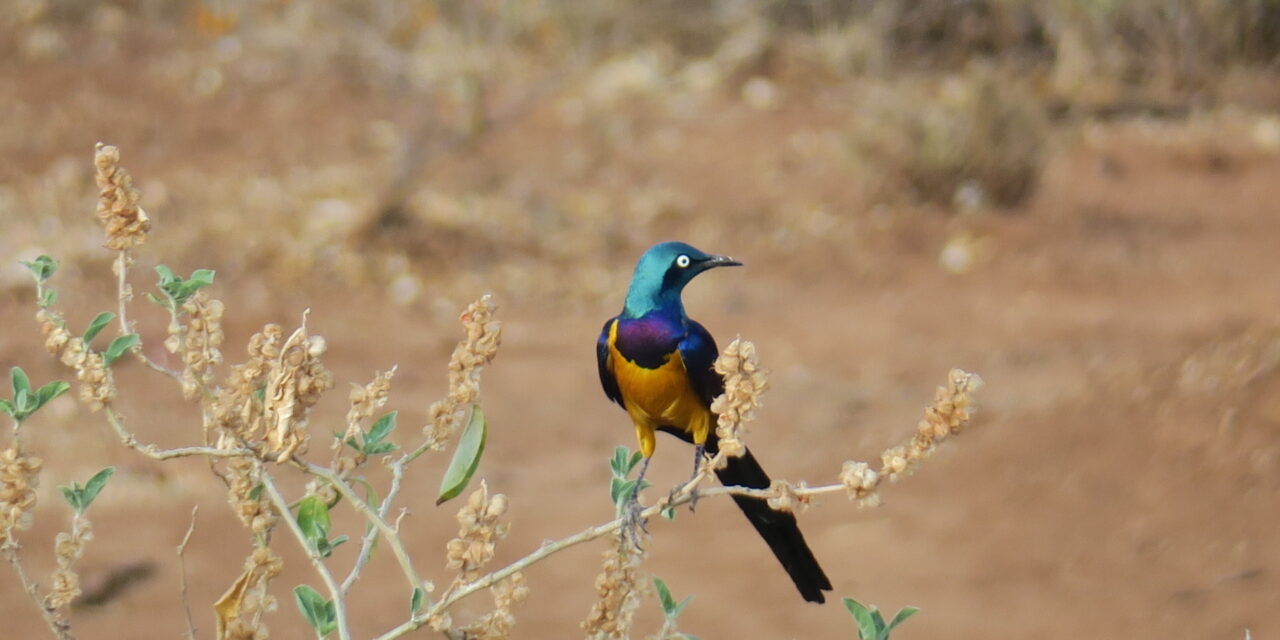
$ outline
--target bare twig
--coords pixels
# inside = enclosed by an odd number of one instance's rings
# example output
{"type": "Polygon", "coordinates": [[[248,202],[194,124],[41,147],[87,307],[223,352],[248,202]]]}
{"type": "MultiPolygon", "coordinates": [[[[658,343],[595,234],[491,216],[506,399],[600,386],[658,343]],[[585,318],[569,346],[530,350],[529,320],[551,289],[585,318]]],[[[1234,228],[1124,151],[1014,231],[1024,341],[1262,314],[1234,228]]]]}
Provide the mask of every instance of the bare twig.
{"type": "Polygon", "coordinates": [[[188,587],[184,553],[196,526],[196,518],[200,505],[195,505],[192,510],[189,527],[182,541],[177,547],[177,552],[180,574],[180,594],[187,625],[187,640],[195,640],[197,634],[192,615],[188,595],[188,587]]]}
{"type": "MultiPolygon", "coordinates": [[[[390,487],[377,512],[378,516],[382,521],[386,522],[395,499],[401,488],[405,466],[431,448],[435,443],[435,438],[430,438],[417,448],[407,453],[388,465],[392,473],[392,481],[390,487]]],[[[371,558],[373,551],[373,544],[381,530],[375,526],[371,526],[362,539],[356,562],[341,586],[344,594],[353,586],[363,568],[371,558]]],[[[398,521],[391,529],[398,531],[399,525],[398,521]]]]}
{"type": "MultiPolygon", "coordinates": [[[[301,462],[307,472],[321,478],[330,484],[361,513],[364,518],[378,530],[391,548],[412,588],[421,588],[425,594],[433,590],[434,586],[422,579],[413,566],[412,561],[400,538],[398,530],[388,523],[383,515],[374,509],[355,492],[351,486],[330,469],[301,462]]],[[[388,506],[393,495],[389,495],[383,506],[388,506]]],[[[341,594],[346,592],[340,589],[341,594]]]]}
{"type": "Polygon", "coordinates": [[[111,406],[107,406],[104,411],[110,424],[123,445],[153,459],[162,461],[174,458],[197,456],[203,456],[213,458],[252,457],[257,455],[254,451],[247,449],[223,449],[214,447],[202,446],[181,447],[170,449],[159,449],[153,444],[147,444],[139,443],[136,438],[125,426],[120,416],[111,406]]]}
{"type": "Polygon", "coordinates": [[[75,640],[70,631],[69,623],[56,617],[53,610],[47,606],[44,600],[40,595],[37,585],[30,579],[25,570],[18,553],[20,546],[14,541],[11,532],[6,537],[6,541],[0,548],[18,576],[23,589],[35,604],[54,636],[60,640],[75,640]]]}
{"type": "Polygon", "coordinates": [[[285,523],[307,555],[312,565],[325,584],[333,603],[337,629],[340,640],[351,640],[346,608],[346,603],[339,586],[317,551],[309,542],[289,509],[288,501],[282,495],[270,475],[264,471],[260,476],[263,487],[285,523]]]}

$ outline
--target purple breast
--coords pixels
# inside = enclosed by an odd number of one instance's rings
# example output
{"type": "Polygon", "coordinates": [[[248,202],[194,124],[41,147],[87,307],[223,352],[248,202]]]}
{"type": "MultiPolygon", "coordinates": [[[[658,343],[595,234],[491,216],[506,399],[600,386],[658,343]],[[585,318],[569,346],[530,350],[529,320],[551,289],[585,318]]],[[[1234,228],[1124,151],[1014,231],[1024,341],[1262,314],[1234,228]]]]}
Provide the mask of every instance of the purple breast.
{"type": "Polygon", "coordinates": [[[677,319],[668,318],[655,314],[636,319],[618,319],[615,347],[625,358],[643,367],[653,369],[664,365],[671,354],[677,350],[685,332],[681,322],[677,319]]]}

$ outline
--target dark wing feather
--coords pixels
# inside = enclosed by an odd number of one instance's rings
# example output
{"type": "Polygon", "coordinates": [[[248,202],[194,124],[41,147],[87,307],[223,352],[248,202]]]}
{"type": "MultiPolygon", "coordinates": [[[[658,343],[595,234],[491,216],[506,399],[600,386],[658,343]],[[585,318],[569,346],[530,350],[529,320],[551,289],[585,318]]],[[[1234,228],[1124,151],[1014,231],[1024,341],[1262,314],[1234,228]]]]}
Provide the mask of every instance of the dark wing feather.
{"type": "Polygon", "coordinates": [[[621,392],[609,365],[610,353],[608,341],[611,327],[618,320],[614,318],[606,322],[597,343],[597,356],[599,377],[604,391],[608,398],[620,406],[624,406],[621,392]]]}
{"type": "Polygon", "coordinates": [[[714,363],[718,356],[718,350],[713,338],[705,328],[694,320],[686,319],[686,336],[678,345],[691,385],[700,398],[704,406],[709,407],[714,398],[724,392],[724,382],[722,376],[714,370],[714,363]]]}

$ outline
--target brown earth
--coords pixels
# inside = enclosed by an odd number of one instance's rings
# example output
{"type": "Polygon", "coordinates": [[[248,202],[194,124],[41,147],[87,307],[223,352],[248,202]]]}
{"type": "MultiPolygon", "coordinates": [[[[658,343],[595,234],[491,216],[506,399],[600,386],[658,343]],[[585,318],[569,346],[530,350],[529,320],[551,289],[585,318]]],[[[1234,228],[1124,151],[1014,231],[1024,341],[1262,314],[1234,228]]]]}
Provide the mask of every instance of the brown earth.
{"type": "MultiPolygon", "coordinates": [[[[1248,151],[1248,141],[1216,140],[1205,149],[1166,144],[1162,127],[1121,122],[1086,140],[1063,135],[1040,192],[1023,211],[949,218],[932,211],[864,212],[820,239],[799,235],[790,251],[739,250],[740,225],[787,228],[786,216],[742,217],[760,197],[734,191],[733,175],[678,174],[668,180],[714,203],[717,189],[734,206],[708,210],[704,219],[662,223],[593,262],[558,262],[549,272],[570,280],[576,270],[604,267],[618,283],[641,248],[670,234],[744,259],[747,268],[705,275],[686,292],[688,310],[724,342],[739,334],[755,342],[772,373],[770,393],[747,442],[776,477],[830,483],[846,459],[870,459],[907,436],[951,366],[977,372],[987,381],[972,429],[939,450],[913,478],[884,490],[884,506],[862,510],[840,497],[823,498],[800,518],[808,539],[836,585],[834,593],[893,609],[910,604],[923,608],[894,638],[1243,638],[1280,634],[1280,543],[1280,228],[1276,216],[1280,157],[1248,151]],[[938,267],[938,248],[957,233],[975,237],[978,266],[962,275],[938,267]]],[[[123,451],[99,420],[61,399],[31,427],[30,446],[47,460],[36,527],[22,535],[33,574],[48,575],[53,535],[67,520],[54,488],[111,463],[120,469],[93,512],[96,537],[83,561],[86,582],[142,562],[155,570],[103,606],[76,612],[75,627],[83,638],[175,638],[184,633],[175,550],[194,504],[201,510],[186,560],[192,606],[203,638],[211,635],[210,605],[237,575],[249,538],[226,507],[223,489],[200,462],[153,464],[123,451]]],[[[610,517],[606,460],[615,445],[634,446],[626,416],[602,397],[592,359],[596,331],[622,302],[621,287],[603,299],[545,301],[516,294],[502,309],[504,345],[482,384],[493,433],[479,475],[511,499],[511,534],[498,550],[501,562],[610,517]]],[[[766,550],[728,500],[709,500],[672,522],[654,521],[646,570],[666,580],[678,597],[697,593],[680,626],[702,638],[851,638],[855,628],[838,601],[819,607],[802,602],[766,550]]],[[[393,306],[377,293],[311,284],[290,292],[242,273],[215,292],[229,303],[227,345],[239,345],[266,320],[292,322],[310,306],[313,330],[327,337],[340,391],[395,363],[400,367],[392,399],[405,433],[424,422],[425,409],[444,388],[444,364],[459,330],[423,305],[393,306]]],[[[532,595],[518,612],[517,638],[573,638],[593,599],[602,543],[573,548],[527,572],[532,595]]],[[[130,362],[121,367],[122,407],[143,439],[169,445],[193,442],[196,415],[164,381],[130,362]]],[[[454,533],[453,505],[432,506],[442,458],[430,457],[408,476],[406,537],[427,576],[446,584],[442,547],[454,533]]],[[[403,620],[409,597],[388,554],[381,553],[351,600],[356,634],[366,638],[403,620]]],[[[23,364],[37,381],[66,375],[40,350],[26,290],[12,290],[0,298],[0,365],[23,364]]],[[[701,134],[718,143],[717,157],[756,158],[807,119],[803,110],[779,116],[740,111],[701,134]]],[[[6,569],[0,572],[0,638],[43,637],[43,624],[6,569]]],[[[299,554],[286,551],[286,573],[276,584],[281,611],[267,619],[277,638],[308,638],[286,590],[314,579],[299,554]]],[[[100,278],[92,276],[61,285],[69,316],[80,320],[111,303],[100,278]]],[[[685,477],[689,455],[683,444],[664,438],[651,477],[659,491],[685,477]]],[[[556,136],[533,123],[481,149],[492,158],[539,157],[526,142],[556,136]]],[[[143,165],[226,160],[226,146],[201,155],[179,143],[185,132],[143,154],[143,165]]],[[[645,600],[636,636],[657,628],[656,603],[645,600]]],[[[485,611],[487,596],[476,596],[454,619],[485,611]]],[[[260,144],[249,131],[222,131],[242,145],[260,144]]],[[[215,268],[225,246],[194,257],[215,268]]],[[[149,315],[143,334],[161,336],[163,322],[149,315]]],[[[345,393],[334,393],[325,406],[340,416],[345,393]]],[[[337,567],[351,562],[350,546],[334,554],[337,567]]],[[[147,171],[134,169],[145,192],[147,171]]],[[[141,272],[158,259],[144,254],[141,272]]]]}

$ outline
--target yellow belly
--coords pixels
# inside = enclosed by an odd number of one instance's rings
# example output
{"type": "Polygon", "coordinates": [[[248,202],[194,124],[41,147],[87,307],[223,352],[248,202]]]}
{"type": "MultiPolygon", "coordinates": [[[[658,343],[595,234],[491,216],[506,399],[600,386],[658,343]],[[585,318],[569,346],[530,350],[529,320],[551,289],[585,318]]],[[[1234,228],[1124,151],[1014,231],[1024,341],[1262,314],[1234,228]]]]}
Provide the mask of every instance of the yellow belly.
{"type": "Polygon", "coordinates": [[[626,359],[613,345],[616,338],[616,322],[610,336],[610,366],[624,401],[624,406],[634,422],[642,453],[647,457],[652,455],[655,445],[654,430],[663,426],[670,426],[691,434],[695,443],[705,443],[712,423],[711,415],[689,383],[684,363],[678,351],[674,352],[663,365],[655,369],[648,369],[626,359]]]}

